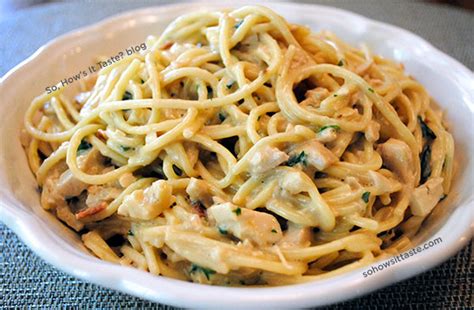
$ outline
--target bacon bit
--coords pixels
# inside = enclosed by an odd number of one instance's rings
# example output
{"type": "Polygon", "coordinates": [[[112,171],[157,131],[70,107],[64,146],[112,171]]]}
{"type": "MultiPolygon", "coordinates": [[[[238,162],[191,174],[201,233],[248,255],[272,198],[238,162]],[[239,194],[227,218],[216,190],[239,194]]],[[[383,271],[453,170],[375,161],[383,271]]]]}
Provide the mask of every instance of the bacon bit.
{"type": "Polygon", "coordinates": [[[167,42],[159,48],[162,50],[166,50],[170,48],[174,43],[173,41],[169,41],[167,42]]]}
{"type": "Polygon", "coordinates": [[[97,137],[103,141],[105,141],[107,139],[107,135],[105,131],[101,129],[100,128],[96,134],[97,137]]]}
{"type": "Polygon", "coordinates": [[[207,210],[203,205],[201,202],[202,201],[196,200],[198,201],[193,201],[191,202],[191,206],[195,212],[200,216],[198,217],[205,218],[207,215],[207,210]]]}
{"type": "Polygon", "coordinates": [[[103,201],[97,205],[93,207],[88,208],[76,214],[76,219],[82,219],[89,216],[96,214],[105,209],[108,205],[105,201],[103,201]]]}

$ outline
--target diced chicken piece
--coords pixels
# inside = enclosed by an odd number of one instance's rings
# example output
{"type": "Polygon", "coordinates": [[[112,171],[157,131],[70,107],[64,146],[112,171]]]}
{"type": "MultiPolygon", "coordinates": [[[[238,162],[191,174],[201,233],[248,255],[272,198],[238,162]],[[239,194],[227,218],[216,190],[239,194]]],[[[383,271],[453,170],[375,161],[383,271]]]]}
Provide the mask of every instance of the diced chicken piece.
{"type": "Polygon", "coordinates": [[[371,120],[368,125],[365,132],[365,137],[367,140],[367,141],[372,143],[376,141],[380,138],[380,133],[379,135],[381,125],[378,122],[371,120]]]}
{"type": "Polygon", "coordinates": [[[317,133],[317,140],[322,143],[325,143],[334,141],[337,137],[337,131],[336,129],[332,127],[329,127],[317,133]]]}
{"type": "Polygon", "coordinates": [[[56,186],[56,190],[57,194],[65,198],[79,196],[83,191],[87,189],[88,186],[89,185],[81,181],[76,178],[69,169],[62,173],[57,182],[56,186]]]}
{"type": "Polygon", "coordinates": [[[261,149],[257,151],[255,155],[250,159],[250,172],[253,174],[261,174],[266,172],[274,168],[287,161],[289,157],[287,154],[279,150],[277,147],[266,146],[261,149]]]}
{"type": "Polygon", "coordinates": [[[77,161],[78,167],[81,170],[90,174],[97,174],[101,172],[105,167],[103,164],[103,157],[99,151],[95,148],[92,149],[77,157],[77,161]]]}
{"type": "Polygon", "coordinates": [[[316,108],[320,106],[320,104],[325,98],[329,96],[329,92],[326,88],[318,87],[317,88],[306,91],[305,95],[306,99],[301,102],[300,105],[305,106],[309,105],[316,108]]]}
{"type": "Polygon", "coordinates": [[[307,99],[308,98],[312,98],[311,99],[319,102],[323,100],[330,95],[328,89],[320,87],[316,87],[315,89],[308,90],[305,95],[307,99]]]}
{"type": "Polygon", "coordinates": [[[129,195],[127,195],[118,209],[118,214],[128,216],[139,219],[147,220],[155,218],[163,212],[163,211],[171,206],[175,199],[172,193],[172,188],[165,180],[157,180],[149,187],[144,190],[140,189],[133,192],[129,195]]]}
{"type": "Polygon", "coordinates": [[[98,185],[93,185],[88,188],[88,195],[86,201],[86,205],[89,207],[94,207],[104,202],[108,203],[113,200],[120,195],[121,189],[114,187],[98,185]]]}
{"type": "Polygon", "coordinates": [[[82,210],[75,215],[76,219],[80,219],[79,220],[98,213],[107,208],[108,204],[107,202],[103,201],[100,202],[92,206],[82,210]]]}
{"type": "Polygon", "coordinates": [[[410,202],[410,206],[412,214],[416,216],[425,216],[429,214],[440,200],[443,194],[443,177],[436,177],[430,179],[425,183],[415,189],[411,196],[410,202]]]}
{"type": "Polygon", "coordinates": [[[58,179],[58,175],[51,174],[53,175],[48,176],[43,184],[41,195],[41,205],[47,210],[56,208],[59,205],[66,205],[66,202],[63,196],[62,196],[57,193],[56,186],[58,179]]]}
{"type": "Polygon", "coordinates": [[[283,238],[279,241],[279,245],[283,247],[306,247],[310,246],[311,242],[311,227],[303,227],[293,223],[289,222],[287,231],[284,233],[283,238]]]}
{"type": "Polygon", "coordinates": [[[279,241],[282,237],[282,232],[279,224],[275,217],[269,214],[239,207],[231,203],[227,202],[228,203],[218,204],[211,207],[207,210],[210,219],[216,221],[216,226],[227,231],[238,238],[242,240],[246,239],[261,246],[266,246],[271,245],[279,241]]]}
{"type": "Polygon", "coordinates": [[[401,184],[393,179],[391,180],[386,177],[380,173],[373,171],[369,170],[368,173],[373,185],[376,189],[376,190],[377,191],[372,194],[381,195],[395,192],[401,189],[401,184]]]}
{"type": "Polygon", "coordinates": [[[301,192],[305,189],[305,181],[302,176],[303,172],[297,171],[291,171],[293,172],[286,173],[283,178],[279,178],[279,186],[290,194],[293,195],[297,194],[301,192]]]}
{"type": "Polygon", "coordinates": [[[124,173],[119,179],[119,184],[124,188],[128,187],[130,185],[136,181],[136,177],[131,173],[127,172],[129,173],[124,173]]]}
{"type": "Polygon", "coordinates": [[[108,204],[121,194],[121,189],[115,187],[107,186],[102,186],[94,185],[88,187],[87,191],[87,197],[85,203],[87,207],[82,209],[75,215],[77,219],[82,219],[98,213],[107,208],[108,204]]]}
{"type": "Polygon", "coordinates": [[[80,231],[84,226],[84,224],[78,220],[68,207],[68,206],[64,204],[62,205],[57,205],[56,209],[55,209],[57,217],[64,222],[70,227],[74,229],[76,231],[80,231]]]}
{"type": "Polygon", "coordinates": [[[316,139],[312,139],[300,145],[294,149],[290,152],[290,156],[298,156],[302,151],[305,155],[306,162],[314,167],[319,170],[323,170],[327,168],[333,164],[338,161],[338,158],[328,149],[316,139]]]}
{"type": "Polygon", "coordinates": [[[403,181],[407,182],[411,182],[414,178],[413,164],[413,160],[412,153],[408,145],[404,142],[396,139],[390,138],[388,141],[380,145],[377,150],[381,154],[383,161],[385,165],[399,176],[403,181]]]}
{"type": "Polygon", "coordinates": [[[191,178],[186,189],[186,192],[189,196],[192,201],[200,201],[203,205],[208,206],[212,205],[213,202],[211,190],[209,186],[205,181],[194,178],[191,178]]]}
{"type": "Polygon", "coordinates": [[[297,70],[308,65],[309,64],[313,63],[313,61],[310,57],[307,52],[306,52],[302,49],[296,49],[296,50],[290,64],[290,70],[297,70]]]}

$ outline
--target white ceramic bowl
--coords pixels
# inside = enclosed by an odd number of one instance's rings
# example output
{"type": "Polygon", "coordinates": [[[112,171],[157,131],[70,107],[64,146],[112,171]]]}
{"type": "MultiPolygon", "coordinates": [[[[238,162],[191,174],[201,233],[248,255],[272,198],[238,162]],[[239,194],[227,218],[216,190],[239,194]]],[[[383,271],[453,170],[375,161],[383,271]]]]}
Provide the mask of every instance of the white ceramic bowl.
{"type": "MultiPolygon", "coordinates": [[[[68,230],[51,215],[41,209],[34,179],[19,141],[19,134],[25,110],[35,96],[43,92],[44,88],[87,68],[98,55],[115,55],[125,48],[142,42],[147,34],[159,34],[176,16],[201,8],[211,9],[225,6],[213,2],[165,6],[142,9],[108,19],[96,25],[62,36],[39,49],[36,53],[2,77],[0,88],[2,98],[0,106],[0,218],[37,254],[52,265],[79,278],[153,301],[184,307],[271,308],[307,307],[338,302],[364,294],[420,273],[444,261],[461,249],[472,237],[474,229],[473,159],[474,155],[474,80],[472,72],[422,39],[402,29],[371,20],[342,10],[323,6],[291,4],[267,4],[291,22],[308,25],[314,30],[329,29],[352,44],[365,42],[376,53],[405,64],[406,70],[420,81],[445,110],[456,140],[457,163],[460,168],[455,179],[453,192],[429,220],[417,242],[421,243],[441,236],[443,242],[406,260],[367,277],[362,276],[366,268],[324,280],[298,285],[267,288],[234,288],[200,285],[156,276],[134,269],[108,263],[95,258],[84,249],[76,235],[68,230]]],[[[243,4],[234,0],[235,7],[243,4]]]]}

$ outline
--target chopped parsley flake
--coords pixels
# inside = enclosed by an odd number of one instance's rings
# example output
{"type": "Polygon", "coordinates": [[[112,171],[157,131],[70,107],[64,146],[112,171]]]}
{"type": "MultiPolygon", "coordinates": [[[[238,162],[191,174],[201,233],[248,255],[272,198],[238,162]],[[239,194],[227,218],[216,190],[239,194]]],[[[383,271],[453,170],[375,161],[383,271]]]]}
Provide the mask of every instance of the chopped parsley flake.
{"type": "Polygon", "coordinates": [[[271,231],[272,233],[276,233],[278,232],[274,229],[272,229],[271,231]]]}
{"type": "Polygon", "coordinates": [[[134,236],[134,234],[132,230],[129,230],[127,234],[130,236],[134,236]]]}
{"type": "Polygon", "coordinates": [[[119,146],[121,150],[121,151],[126,152],[130,150],[132,148],[130,147],[125,146],[121,145],[119,146]]]}
{"type": "Polygon", "coordinates": [[[306,158],[307,156],[303,150],[302,152],[297,155],[294,155],[289,158],[286,164],[287,166],[292,167],[300,163],[301,163],[306,166],[307,165],[306,158]]]}
{"type": "Polygon", "coordinates": [[[226,119],[226,115],[224,113],[220,112],[218,115],[219,120],[222,122],[226,119]]]}
{"type": "Polygon", "coordinates": [[[213,270],[208,268],[205,268],[195,264],[192,264],[191,268],[190,273],[201,272],[205,275],[208,280],[211,278],[209,277],[217,272],[213,270]]]}
{"type": "Polygon", "coordinates": [[[364,192],[362,195],[362,200],[366,203],[368,203],[370,195],[370,192],[364,192]]]}
{"type": "Polygon", "coordinates": [[[420,156],[421,173],[420,184],[424,184],[431,174],[430,160],[431,158],[431,149],[430,145],[426,144],[421,153],[420,156]]]}
{"type": "Polygon", "coordinates": [[[237,22],[234,26],[235,29],[238,29],[241,25],[243,22],[243,20],[241,20],[237,22]]]}
{"type": "Polygon", "coordinates": [[[321,127],[318,132],[321,132],[329,128],[331,128],[337,131],[340,130],[340,126],[336,125],[326,125],[322,127],[321,127]]]}
{"type": "Polygon", "coordinates": [[[235,84],[235,81],[232,81],[228,83],[227,82],[226,87],[227,89],[231,89],[235,84]]]}
{"type": "Polygon", "coordinates": [[[122,100],[129,100],[133,99],[133,96],[130,92],[126,91],[125,92],[123,95],[122,100]]]}
{"type": "Polygon", "coordinates": [[[91,148],[92,148],[92,146],[87,140],[83,139],[79,145],[78,148],[77,152],[79,155],[85,151],[91,148]]]}
{"type": "Polygon", "coordinates": [[[369,87],[368,90],[370,92],[375,93],[374,89],[369,87]]]}
{"type": "Polygon", "coordinates": [[[241,212],[241,208],[239,207],[237,208],[236,209],[231,212],[233,212],[238,216],[240,216],[242,211],[241,212]]]}
{"type": "Polygon", "coordinates": [[[223,235],[227,235],[228,231],[224,228],[219,226],[218,227],[219,232],[223,235]]]}
{"type": "Polygon", "coordinates": [[[432,139],[432,140],[436,139],[437,136],[436,135],[431,129],[422,119],[419,115],[418,117],[418,121],[419,121],[423,137],[427,139],[432,139]]]}
{"type": "Polygon", "coordinates": [[[337,65],[339,66],[343,66],[344,64],[344,62],[342,58],[341,61],[340,59],[337,65]]]}

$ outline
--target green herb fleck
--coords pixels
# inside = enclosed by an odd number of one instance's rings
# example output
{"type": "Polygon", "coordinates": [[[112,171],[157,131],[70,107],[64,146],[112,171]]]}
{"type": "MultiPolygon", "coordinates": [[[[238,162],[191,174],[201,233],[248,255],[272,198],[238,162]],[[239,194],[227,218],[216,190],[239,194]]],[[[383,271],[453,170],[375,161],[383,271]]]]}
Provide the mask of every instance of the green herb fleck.
{"type": "Polygon", "coordinates": [[[228,83],[227,82],[226,87],[227,89],[231,89],[235,84],[235,81],[232,81],[228,83]]]}
{"type": "Polygon", "coordinates": [[[369,87],[368,90],[370,92],[375,93],[374,89],[369,87]]]}
{"type": "Polygon", "coordinates": [[[231,212],[233,212],[238,216],[240,216],[242,211],[241,212],[241,208],[239,207],[237,208],[236,209],[231,212]]]}
{"type": "Polygon", "coordinates": [[[145,81],[142,79],[140,79],[141,84],[143,84],[145,81]]]}
{"type": "Polygon", "coordinates": [[[307,156],[303,150],[302,152],[297,155],[294,155],[289,158],[286,164],[287,166],[292,167],[300,163],[301,163],[306,166],[307,165],[306,158],[307,160],[307,156]]]}
{"type": "Polygon", "coordinates": [[[224,228],[219,226],[218,227],[219,232],[223,235],[227,235],[228,231],[224,228]]]}
{"type": "Polygon", "coordinates": [[[272,229],[271,231],[272,233],[276,233],[278,232],[274,229],[272,229]]]}
{"type": "Polygon", "coordinates": [[[418,121],[419,121],[423,137],[427,139],[432,139],[432,140],[436,139],[436,135],[426,123],[422,120],[421,116],[418,116],[418,121]]]}
{"type": "Polygon", "coordinates": [[[119,147],[122,152],[126,152],[130,150],[131,148],[132,147],[128,147],[126,146],[120,145],[119,147]]]}
{"type": "Polygon", "coordinates": [[[134,236],[134,234],[132,230],[129,230],[127,234],[130,236],[134,236]]]}
{"type": "Polygon", "coordinates": [[[420,156],[421,173],[420,184],[424,184],[431,174],[430,160],[431,158],[431,149],[430,145],[426,144],[421,153],[420,156]]]}
{"type": "Polygon", "coordinates": [[[243,22],[243,20],[241,20],[237,22],[234,26],[235,29],[238,29],[241,25],[243,22]]]}
{"type": "Polygon", "coordinates": [[[226,119],[226,115],[224,113],[220,112],[218,115],[219,120],[222,122],[226,119]]]}
{"type": "Polygon", "coordinates": [[[195,264],[192,264],[191,267],[190,273],[198,272],[202,272],[206,277],[209,281],[211,275],[215,274],[217,272],[213,270],[208,268],[205,268],[195,264]]]}
{"type": "Polygon", "coordinates": [[[87,140],[83,139],[79,145],[77,151],[78,155],[82,154],[83,152],[91,148],[92,148],[92,146],[87,140]]]}
{"type": "Polygon", "coordinates": [[[123,95],[122,100],[129,100],[133,99],[133,96],[130,92],[126,91],[125,92],[123,95]]]}
{"type": "Polygon", "coordinates": [[[337,97],[338,95],[337,94],[333,94],[333,97],[337,97]]]}
{"type": "Polygon", "coordinates": [[[172,168],[173,168],[174,173],[179,176],[183,175],[182,174],[182,170],[177,166],[173,164],[172,168]]]}
{"type": "Polygon", "coordinates": [[[322,127],[318,130],[318,134],[319,133],[329,128],[331,128],[337,131],[340,130],[340,126],[336,125],[326,125],[322,127]]]}
{"type": "Polygon", "coordinates": [[[341,61],[340,59],[337,65],[339,66],[343,66],[344,64],[344,62],[342,58],[341,61]]]}
{"type": "Polygon", "coordinates": [[[362,195],[362,200],[366,203],[368,203],[370,195],[370,192],[364,192],[362,195]]]}

